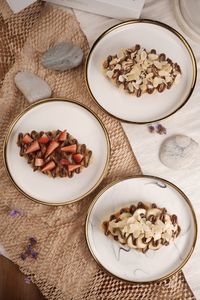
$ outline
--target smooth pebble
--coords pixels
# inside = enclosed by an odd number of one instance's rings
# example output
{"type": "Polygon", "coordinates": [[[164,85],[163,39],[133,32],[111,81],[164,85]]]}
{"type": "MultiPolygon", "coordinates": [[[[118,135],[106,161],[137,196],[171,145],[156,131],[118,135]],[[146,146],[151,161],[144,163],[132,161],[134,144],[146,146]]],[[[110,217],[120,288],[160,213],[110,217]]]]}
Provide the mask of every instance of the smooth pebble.
{"type": "Polygon", "coordinates": [[[43,54],[42,59],[42,64],[45,68],[53,70],[62,71],[68,70],[76,67],[80,65],[83,59],[83,52],[81,48],[71,43],[66,42],[62,42],[49,49],[43,54]]]}
{"type": "Polygon", "coordinates": [[[172,169],[179,169],[187,167],[191,165],[198,156],[199,148],[199,147],[198,143],[189,137],[184,135],[175,135],[166,139],[162,144],[160,148],[159,156],[162,163],[168,167],[172,169]]]}
{"type": "Polygon", "coordinates": [[[22,71],[18,73],[17,73],[14,79],[15,83],[18,88],[29,102],[34,102],[34,101],[50,97],[52,93],[50,86],[41,78],[38,76],[28,71],[22,71]]]}

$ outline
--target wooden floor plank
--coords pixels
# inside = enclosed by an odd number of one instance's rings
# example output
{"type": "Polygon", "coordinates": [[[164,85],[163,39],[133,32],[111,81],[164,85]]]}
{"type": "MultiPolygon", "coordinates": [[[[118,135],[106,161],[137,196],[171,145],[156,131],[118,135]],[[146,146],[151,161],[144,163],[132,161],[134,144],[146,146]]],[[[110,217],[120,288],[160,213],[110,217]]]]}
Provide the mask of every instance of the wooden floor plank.
{"type": "Polygon", "coordinates": [[[29,284],[25,283],[25,278],[24,274],[21,273],[16,265],[4,257],[0,255],[0,300],[45,300],[44,296],[41,293],[37,287],[32,283],[29,284]]]}

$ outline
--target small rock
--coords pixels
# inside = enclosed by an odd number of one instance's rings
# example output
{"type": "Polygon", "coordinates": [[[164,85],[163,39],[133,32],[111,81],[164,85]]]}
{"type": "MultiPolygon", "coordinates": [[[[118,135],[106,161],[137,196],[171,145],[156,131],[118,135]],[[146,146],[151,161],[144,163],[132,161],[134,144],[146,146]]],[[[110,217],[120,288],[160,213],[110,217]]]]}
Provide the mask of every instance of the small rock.
{"type": "Polygon", "coordinates": [[[34,102],[34,101],[50,97],[52,93],[50,86],[41,78],[34,74],[28,71],[24,71],[17,73],[14,79],[15,83],[18,88],[29,102],[34,102]]]}
{"type": "Polygon", "coordinates": [[[199,147],[198,143],[192,139],[187,136],[183,135],[174,135],[174,136],[167,138],[162,144],[160,148],[160,151],[159,156],[162,163],[168,167],[174,169],[184,168],[190,166],[194,161],[197,158],[199,147]]]}
{"type": "Polygon", "coordinates": [[[83,59],[83,52],[81,48],[77,46],[67,42],[63,42],[56,45],[45,52],[42,57],[42,64],[45,68],[53,70],[62,71],[63,71],[74,68],[80,65],[83,59]]]}

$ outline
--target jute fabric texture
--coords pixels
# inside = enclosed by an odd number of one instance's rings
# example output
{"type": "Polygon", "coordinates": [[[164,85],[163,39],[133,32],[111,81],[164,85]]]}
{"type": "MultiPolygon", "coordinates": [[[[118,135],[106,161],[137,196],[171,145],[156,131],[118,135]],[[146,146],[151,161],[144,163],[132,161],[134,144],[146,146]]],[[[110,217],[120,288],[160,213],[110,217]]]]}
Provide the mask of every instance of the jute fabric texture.
{"type": "Polygon", "coordinates": [[[84,232],[84,224],[88,208],[95,195],[111,181],[142,173],[119,121],[105,113],[97,106],[88,93],[84,79],[84,65],[72,70],[61,73],[44,69],[41,64],[41,56],[48,48],[61,41],[70,41],[80,46],[84,52],[85,58],[89,50],[87,41],[76,19],[73,15],[38,2],[20,13],[13,15],[5,4],[3,0],[0,0],[0,67],[0,149],[3,153],[3,141],[10,124],[16,115],[22,111],[28,104],[21,93],[16,88],[13,79],[16,73],[23,70],[28,70],[38,75],[46,80],[53,90],[53,97],[62,97],[79,101],[96,112],[103,122],[109,134],[111,145],[111,157],[107,176],[94,192],[81,201],[72,205],[57,207],[51,207],[39,204],[29,200],[16,190],[6,173],[2,157],[0,161],[0,242],[4,247],[7,255],[20,269],[24,273],[30,276],[47,299],[52,300],[134,300],[138,299],[151,300],[161,299],[166,300],[185,300],[195,299],[181,271],[163,282],[142,285],[138,284],[128,284],[109,275],[100,268],[93,259],[87,247],[84,232]],[[29,236],[37,237],[38,242],[36,248],[39,254],[36,260],[28,258],[24,261],[20,258],[20,254],[27,243],[29,236]],[[11,209],[17,209],[21,214],[13,218],[8,214],[11,209]]]}

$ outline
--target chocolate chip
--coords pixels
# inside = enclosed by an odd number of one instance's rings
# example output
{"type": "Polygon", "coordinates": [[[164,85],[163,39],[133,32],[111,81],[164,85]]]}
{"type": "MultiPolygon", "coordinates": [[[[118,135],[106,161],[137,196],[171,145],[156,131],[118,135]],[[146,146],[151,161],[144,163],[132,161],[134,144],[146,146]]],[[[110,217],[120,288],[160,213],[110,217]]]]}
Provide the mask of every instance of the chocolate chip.
{"type": "Polygon", "coordinates": [[[136,44],[135,47],[134,51],[136,51],[137,49],[137,51],[141,49],[139,48],[141,48],[139,44],[136,44]]]}
{"type": "Polygon", "coordinates": [[[110,217],[110,221],[115,220],[116,219],[115,215],[111,215],[110,217]]]}
{"type": "Polygon", "coordinates": [[[135,212],[136,208],[136,206],[135,205],[131,205],[130,208],[130,213],[133,214],[135,212]]]}
{"type": "Polygon", "coordinates": [[[158,240],[154,241],[153,239],[152,244],[155,248],[156,247],[158,246],[159,242],[158,240]]]}
{"type": "Polygon", "coordinates": [[[167,61],[169,64],[173,64],[172,60],[168,58],[167,57],[167,61]]]}
{"type": "Polygon", "coordinates": [[[173,225],[177,224],[177,217],[174,213],[171,217],[171,221],[173,225]]]}
{"type": "Polygon", "coordinates": [[[109,65],[109,63],[106,59],[106,61],[104,61],[103,66],[103,68],[107,69],[109,65]]]}
{"type": "Polygon", "coordinates": [[[152,94],[154,92],[154,88],[147,88],[147,92],[148,94],[152,94]]]}
{"type": "Polygon", "coordinates": [[[177,238],[179,234],[180,234],[181,230],[180,226],[178,225],[176,236],[177,238]]]}
{"type": "Polygon", "coordinates": [[[172,85],[172,82],[168,82],[167,85],[167,89],[170,89],[172,85]]]}
{"type": "Polygon", "coordinates": [[[156,50],[155,49],[151,49],[150,53],[152,54],[156,54],[156,50]]]}
{"type": "Polygon", "coordinates": [[[137,207],[138,208],[144,208],[145,210],[145,206],[142,202],[138,202],[137,207]]]}
{"type": "Polygon", "coordinates": [[[147,252],[148,248],[148,246],[144,248],[142,248],[142,252],[145,253],[147,252]]]}
{"type": "Polygon", "coordinates": [[[153,208],[157,208],[157,205],[154,203],[152,203],[151,207],[153,208]]]}
{"type": "Polygon", "coordinates": [[[159,56],[159,61],[162,62],[160,61],[165,61],[166,57],[167,56],[163,53],[162,52],[159,56]]]}
{"type": "Polygon", "coordinates": [[[161,213],[160,218],[160,219],[164,224],[165,222],[165,214],[161,213]]]}
{"type": "Polygon", "coordinates": [[[108,65],[112,60],[112,56],[110,54],[107,58],[108,65]]]}
{"type": "Polygon", "coordinates": [[[147,220],[151,222],[153,224],[155,224],[156,220],[156,217],[154,215],[150,215],[147,220]]]}
{"type": "Polygon", "coordinates": [[[144,236],[142,239],[143,244],[144,243],[146,243],[146,239],[147,240],[144,236]]]}
{"type": "Polygon", "coordinates": [[[163,92],[164,91],[166,87],[165,83],[162,83],[158,85],[157,89],[159,93],[163,92]]]}

